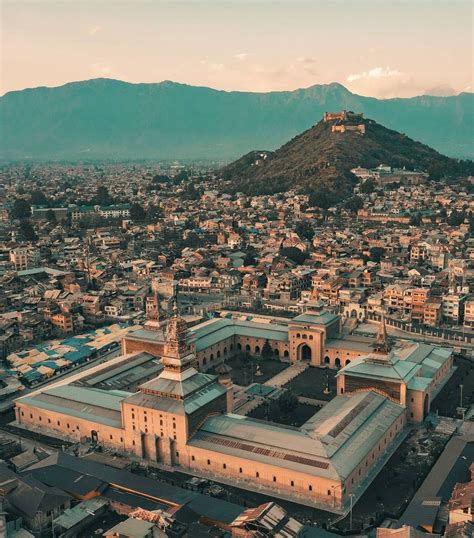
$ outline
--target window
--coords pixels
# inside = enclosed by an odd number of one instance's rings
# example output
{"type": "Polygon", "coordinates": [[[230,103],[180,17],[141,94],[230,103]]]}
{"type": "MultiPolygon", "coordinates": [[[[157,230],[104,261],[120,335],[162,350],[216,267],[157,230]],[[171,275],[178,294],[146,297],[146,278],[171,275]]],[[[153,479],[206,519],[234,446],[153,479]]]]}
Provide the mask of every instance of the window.
{"type": "Polygon", "coordinates": [[[57,421],[57,426],[60,426],[60,421],[57,421]]]}
{"type": "Polygon", "coordinates": [[[24,416],[24,411],[21,411],[21,416],[24,416]]]}
{"type": "Polygon", "coordinates": [[[164,425],[163,424],[163,420],[160,420],[160,426],[164,425]]]}
{"type": "Polygon", "coordinates": [[[144,422],[147,422],[147,417],[145,414],[144,418],[144,422]]]}
{"type": "Polygon", "coordinates": [[[67,423],[67,427],[69,430],[70,426],[69,423],[67,423]]]}
{"type": "Polygon", "coordinates": [[[135,444],[135,440],[132,441],[133,446],[135,446],[136,442],[135,444]]]}
{"type": "Polygon", "coordinates": [[[176,424],[177,423],[173,422],[173,428],[176,429],[176,424]]]}
{"type": "Polygon", "coordinates": [[[179,453],[177,450],[175,454],[176,456],[177,457],[179,458],[179,453]]]}
{"type": "Polygon", "coordinates": [[[313,489],[312,485],[309,485],[308,487],[309,491],[312,491],[313,489]]]}
{"type": "Polygon", "coordinates": [[[228,468],[226,467],[226,463],[223,463],[223,469],[224,469],[228,468]]]}
{"type": "Polygon", "coordinates": [[[133,412],[132,414],[132,420],[136,419],[135,418],[135,414],[133,412]]]}
{"type": "Polygon", "coordinates": [[[241,466],[239,469],[239,473],[243,473],[243,470],[241,466]]]}
{"type": "Polygon", "coordinates": [[[292,480],[290,484],[292,488],[293,486],[294,488],[294,481],[292,480]]]}
{"type": "Polygon", "coordinates": [[[210,465],[211,463],[210,459],[207,460],[207,465],[210,465]]]}
{"type": "Polygon", "coordinates": [[[191,457],[192,462],[193,461],[195,461],[195,457],[193,454],[191,457]]]}
{"type": "Polygon", "coordinates": [[[51,420],[52,419],[48,418],[48,423],[51,424],[51,420]]]}
{"type": "Polygon", "coordinates": [[[33,416],[30,412],[30,419],[33,419],[33,416]]]}
{"type": "Polygon", "coordinates": [[[113,436],[112,435],[109,436],[110,438],[111,441],[113,438],[113,436]]]}
{"type": "Polygon", "coordinates": [[[120,442],[124,443],[123,442],[123,437],[120,437],[120,442]]]}
{"type": "Polygon", "coordinates": [[[259,478],[259,472],[256,472],[256,477],[259,478]]]}
{"type": "Polygon", "coordinates": [[[277,481],[276,476],[273,476],[273,482],[276,482],[277,481]]]}
{"type": "Polygon", "coordinates": [[[329,497],[331,494],[331,490],[327,490],[327,493],[329,497]]]}
{"type": "Polygon", "coordinates": [[[39,421],[42,421],[42,417],[40,415],[39,417],[39,421]]]}

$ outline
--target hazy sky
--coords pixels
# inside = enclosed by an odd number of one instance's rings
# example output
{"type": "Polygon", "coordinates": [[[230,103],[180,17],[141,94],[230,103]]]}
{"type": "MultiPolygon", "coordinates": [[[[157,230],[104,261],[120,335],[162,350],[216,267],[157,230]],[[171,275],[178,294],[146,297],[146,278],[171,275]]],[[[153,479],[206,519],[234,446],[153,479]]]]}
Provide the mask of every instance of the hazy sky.
{"type": "Polygon", "coordinates": [[[115,78],[132,82],[154,82],[168,80],[229,90],[248,90],[261,91],[290,89],[337,81],[357,93],[379,97],[408,96],[429,93],[443,94],[472,91],[473,65],[473,3],[468,0],[217,0],[209,1],[111,0],[1,0],[1,92],[44,85],[55,86],[71,81],[102,77],[115,78]]]}

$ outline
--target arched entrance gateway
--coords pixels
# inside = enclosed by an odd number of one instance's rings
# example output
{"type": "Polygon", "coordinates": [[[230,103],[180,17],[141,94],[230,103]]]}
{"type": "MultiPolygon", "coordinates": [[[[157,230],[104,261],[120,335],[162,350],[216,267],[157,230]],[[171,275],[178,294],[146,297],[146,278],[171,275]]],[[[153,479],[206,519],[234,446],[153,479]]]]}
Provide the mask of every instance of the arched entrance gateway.
{"type": "Polygon", "coordinates": [[[307,361],[311,361],[312,355],[312,351],[310,347],[306,344],[301,344],[298,349],[298,359],[300,360],[307,361]]]}

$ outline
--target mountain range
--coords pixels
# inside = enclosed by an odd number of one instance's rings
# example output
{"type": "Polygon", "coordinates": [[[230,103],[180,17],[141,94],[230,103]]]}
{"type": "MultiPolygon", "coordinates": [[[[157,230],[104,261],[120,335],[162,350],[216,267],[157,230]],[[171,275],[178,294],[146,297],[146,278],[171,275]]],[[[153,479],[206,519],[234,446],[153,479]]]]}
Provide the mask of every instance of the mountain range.
{"type": "Polygon", "coordinates": [[[473,132],[474,112],[474,96],[471,92],[448,97],[425,96],[380,100],[353,94],[340,84],[316,85],[305,89],[264,93],[218,91],[210,88],[190,86],[167,81],[154,84],[134,84],[108,79],[94,79],[53,88],[41,87],[10,92],[0,98],[0,151],[3,159],[75,160],[206,159],[228,161],[255,148],[276,149],[289,139],[314,125],[325,111],[354,110],[453,157],[470,158],[474,156],[473,132]]]}

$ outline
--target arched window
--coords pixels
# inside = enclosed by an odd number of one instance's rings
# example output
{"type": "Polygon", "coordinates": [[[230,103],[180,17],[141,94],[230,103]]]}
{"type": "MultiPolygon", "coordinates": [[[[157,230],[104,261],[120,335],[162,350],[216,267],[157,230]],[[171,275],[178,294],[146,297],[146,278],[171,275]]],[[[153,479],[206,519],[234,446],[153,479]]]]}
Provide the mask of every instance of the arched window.
{"type": "Polygon", "coordinates": [[[313,335],[309,335],[309,339],[312,340],[313,340],[313,335]]]}
{"type": "Polygon", "coordinates": [[[224,351],[223,349],[224,354],[227,354],[227,347],[224,347],[224,351]]]}
{"type": "Polygon", "coordinates": [[[298,332],[296,335],[297,338],[300,338],[301,336],[300,332],[299,334],[298,332]]]}
{"type": "Polygon", "coordinates": [[[288,350],[285,350],[284,352],[284,356],[285,358],[289,357],[289,353],[288,350]]]}
{"type": "Polygon", "coordinates": [[[242,346],[239,342],[237,345],[237,349],[240,350],[242,349],[242,346]]]}
{"type": "Polygon", "coordinates": [[[345,363],[345,365],[351,364],[349,363],[351,362],[348,358],[345,363]]]}
{"type": "Polygon", "coordinates": [[[259,346],[255,346],[255,354],[260,354],[260,348],[259,346]]]}
{"type": "Polygon", "coordinates": [[[330,359],[329,356],[325,356],[324,358],[324,362],[325,364],[329,364],[330,363],[330,359]]]}
{"type": "Polygon", "coordinates": [[[210,361],[213,361],[214,359],[214,355],[212,352],[210,356],[210,361]]]}
{"type": "Polygon", "coordinates": [[[217,353],[217,358],[220,358],[221,354],[220,350],[218,350],[217,353]]]}
{"type": "Polygon", "coordinates": [[[303,339],[307,339],[307,335],[305,334],[303,334],[302,337],[303,339]]]}
{"type": "Polygon", "coordinates": [[[336,358],[335,361],[335,365],[336,367],[340,367],[341,366],[341,362],[340,358],[336,358]]]}
{"type": "Polygon", "coordinates": [[[247,344],[245,348],[246,351],[249,352],[250,352],[250,348],[251,349],[249,344],[247,344]]]}
{"type": "Polygon", "coordinates": [[[280,349],[276,348],[274,350],[274,355],[277,357],[279,357],[279,350],[280,349]]]}
{"type": "Polygon", "coordinates": [[[202,361],[202,364],[205,365],[207,364],[207,359],[205,356],[202,361]]]}

